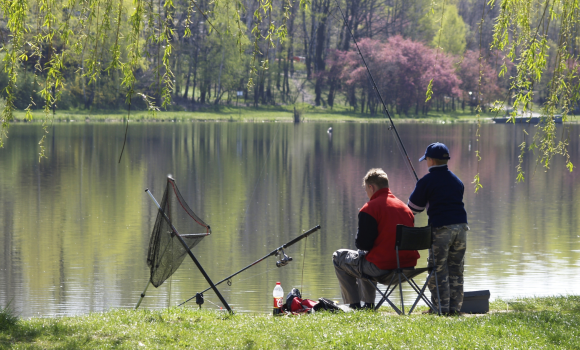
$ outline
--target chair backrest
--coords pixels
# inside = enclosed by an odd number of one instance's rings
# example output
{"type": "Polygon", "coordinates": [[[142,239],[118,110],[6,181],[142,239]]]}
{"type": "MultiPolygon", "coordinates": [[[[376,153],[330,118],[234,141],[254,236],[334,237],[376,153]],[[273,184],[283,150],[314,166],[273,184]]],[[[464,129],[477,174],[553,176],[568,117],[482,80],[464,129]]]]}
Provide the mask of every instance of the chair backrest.
{"type": "Polygon", "coordinates": [[[410,227],[403,225],[398,224],[396,228],[396,246],[400,250],[419,250],[430,249],[432,242],[432,235],[430,226],[422,227],[410,227]]]}

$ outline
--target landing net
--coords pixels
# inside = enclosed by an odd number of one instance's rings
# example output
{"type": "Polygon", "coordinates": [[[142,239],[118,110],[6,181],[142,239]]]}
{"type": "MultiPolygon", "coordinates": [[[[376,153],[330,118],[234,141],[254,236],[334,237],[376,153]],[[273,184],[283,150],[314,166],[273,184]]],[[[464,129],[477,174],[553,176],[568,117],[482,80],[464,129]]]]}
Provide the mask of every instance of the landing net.
{"type": "Polygon", "coordinates": [[[170,220],[168,221],[161,211],[158,212],[154,228],[150,240],[147,263],[150,268],[150,281],[155,287],[159,286],[177,270],[184,259],[188,254],[187,250],[181,243],[172,228],[171,225],[175,228],[178,234],[182,237],[189,249],[195,247],[203,238],[211,233],[210,227],[195,214],[187,204],[176,186],[174,178],[168,177],[167,184],[160,206],[170,220]]]}

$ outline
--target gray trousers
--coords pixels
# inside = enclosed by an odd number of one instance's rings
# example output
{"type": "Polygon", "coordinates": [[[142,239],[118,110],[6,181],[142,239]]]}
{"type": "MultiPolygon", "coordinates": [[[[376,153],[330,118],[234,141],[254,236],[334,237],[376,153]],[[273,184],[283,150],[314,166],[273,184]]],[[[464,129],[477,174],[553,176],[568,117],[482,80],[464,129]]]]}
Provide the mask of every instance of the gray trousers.
{"type": "Polygon", "coordinates": [[[340,286],[343,300],[345,304],[358,303],[363,300],[365,304],[374,303],[376,294],[375,284],[368,281],[360,279],[363,273],[369,276],[374,277],[388,273],[388,270],[381,270],[372,263],[367,261],[364,257],[366,251],[356,250],[341,249],[334,252],[333,259],[335,270],[340,286]]]}

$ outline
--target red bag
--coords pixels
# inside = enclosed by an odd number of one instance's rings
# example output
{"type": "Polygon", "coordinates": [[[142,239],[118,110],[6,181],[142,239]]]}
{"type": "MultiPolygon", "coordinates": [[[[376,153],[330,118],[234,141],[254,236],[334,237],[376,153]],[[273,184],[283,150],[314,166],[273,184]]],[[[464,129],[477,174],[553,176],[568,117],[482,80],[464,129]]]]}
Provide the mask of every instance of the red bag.
{"type": "Polygon", "coordinates": [[[290,311],[294,313],[299,313],[308,312],[312,310],[312,308],[318,304],[318,303],[319,302],[308,299],[301,299],[297,297],[294,297],[291,304],[289,312],[290,311]]]}

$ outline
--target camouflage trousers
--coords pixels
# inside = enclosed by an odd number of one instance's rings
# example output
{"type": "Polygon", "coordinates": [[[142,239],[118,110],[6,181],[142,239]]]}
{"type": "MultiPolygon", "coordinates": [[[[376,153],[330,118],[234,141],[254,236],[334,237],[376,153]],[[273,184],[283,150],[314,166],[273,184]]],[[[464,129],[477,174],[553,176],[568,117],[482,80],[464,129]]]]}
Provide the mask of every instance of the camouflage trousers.
{"type": "MultiPolygon", "coordinates": [[[[439,287],[439,294],[441,302],[441,312],[459,312],[463,302],[463,287],[464,257],[466,249],[466,239],[469,228],[466,224],[456,224],[433,228],[433,253],[430,252],[428,263],[431,268],[435,263],[437,280],[439,287]]],[[[438,304],[435,273],[428,282],[432,301],[436,308],[438,304]]]]}

